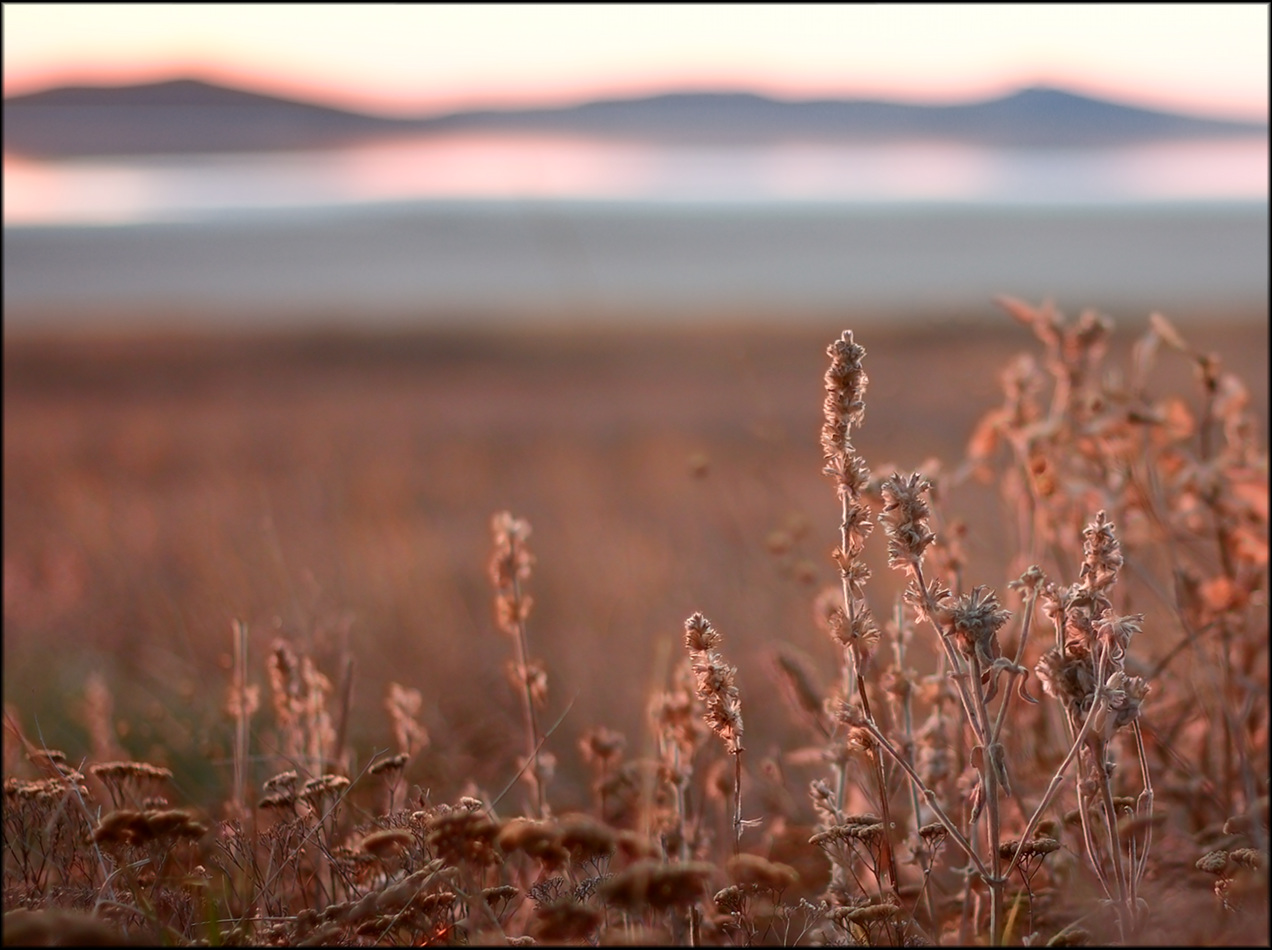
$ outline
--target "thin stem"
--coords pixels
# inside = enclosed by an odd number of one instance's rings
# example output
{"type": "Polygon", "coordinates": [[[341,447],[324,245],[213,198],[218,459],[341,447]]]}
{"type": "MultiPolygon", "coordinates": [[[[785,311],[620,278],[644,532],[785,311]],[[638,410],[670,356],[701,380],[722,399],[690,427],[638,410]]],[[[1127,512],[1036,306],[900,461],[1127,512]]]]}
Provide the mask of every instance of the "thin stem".
{"type": "MultiPolygon", "coordinates": [[[[1001,937],[1002,904],[1004,893],[1003,881],[1001,877],[999,791],[998,766],[994,746],[982,747],[981,778],[986,792],[989,851],[993,874],[988,882],[991,900],[990,914],[991,946],[997,946],[1001,937]]],[[[982,722],[988,723],[989,719],[981,684],[981,669],[979,657],[974,652],[970,659],[977,706],[982,722]]]]}
{"type": "MultiPolygon", "coordinates": [[[[912,691],[907,679],[901,703],[904,734],[907,757],[912,757],[914,747],[913,726],[912,691]]],[[[905,666],[906,620],[902,600],[898,598],[895,611],[897,634],[894,646],[898,671],[904,676],[905,666]]],[[[937,917],[934,894],[928,884],[931,873],[931,864],[935,857],[935,851],[923,868],[924,874],[923,893],[932,927],[936,927],[937,917]]],[[[916,832],[922,824],[920,798],[918,791],[911,782],[910,792],[914,826],[916,832]]]]}
{"type": "MultiPolygon", "coordinates": [[[[881,854],[885,863],[889,884],[894,893],[897,893],[897,882],[894,853],[891,842],[892,834],[892,826],[887,791],[886,778],[882,759],[873,749],[871,755],[874,765],[875,776],[879,794],[881,814],[884,828],[881,854]]],[[[863,681],[859,680],[858,685],[863,714],[872,722],[874,721],[863,681]]]]}
{"type": "Polygon", "coordinates": [[[1144,822],[1145,836],[1142,851],[1135,865],[1132,881],[1132,897],[1137,893],[1138,886],[1147,868],[1147,860],[1152,842],[1152,817],[1154,798],[1152,783],[1140,725],[1137,720],[1132,725],[1144,788],[1137,803],[1137,813],[1144,822]]]}
{"type": "Polygon", "coordinates": [[[1045,811],[1056,794],[1071,763],[1075,760],[1093,725],[1098,709],[1102,708],[1104,700],[1102,695],[1098,695],[1064,759],[1055,771],[1042,799],[1029,820],[1025,830],[1021,837],[1021,848],[1018,848],[1003,876],[1008,879],[1019,861],[1024,843],[1030,840],[1045,811]]]}
{"type": "MultiPolygon", "coordinates": [[[[1023,659],[1038,595],[1038,584],[1034,584],[1029,590],[1022,619],[1020,639],[1014,660],[1015,666],[1020,667],[1023,659]]],[[[1000,703],[998,713],[992,731],[991,743],[999,742],[1007,711],[1014,690],[1009,688],[1000,703]]],[[[1012,671],[1013,682],[1017,673],[1012,671]]]]}
{"type": "Polygon", "coordinates": [[[939,805],[936,793],[925,785],[914,769],[891,743],[883,735],[872,719],[866,719],[861,723],[871,734],[875,740],[902,768],[923,797],[935,817],[964,852],[982,877],[988,879],[989,873],[971,845],[939,805]]]}
{"type": "MultiPolygon", "coordinates": [[[[517,634],[516,641],[518,673],[522,682],[523,706],[526,718],[528,751],[531,763],[533,783],[535,788],[537,813],[540,818],[545,817],[543,784],[539,761],[540,742],[538,725],[529,678],[527,634],[525,621],[517,610],[518,616],[515,622],[517,634]]],[[[513,599],[515,604],[520,605],[523,599],[519,579],[514,571],[512,583],[513,599]]]]}
{"type": "Polygon", "coordinates": [[[986,746],[986,728],[978,718],[968,690],[967,677],[966,672],[957,654],[946,633],[937,622],[935,617],[939,610],[926,585],[921,563],[916,561],[910,564],[916,584],[923,600],[924,612],[936,632],[943,648],[952,673],[948,674],[955,681],[965,716],[979,744],[986,746]]]}

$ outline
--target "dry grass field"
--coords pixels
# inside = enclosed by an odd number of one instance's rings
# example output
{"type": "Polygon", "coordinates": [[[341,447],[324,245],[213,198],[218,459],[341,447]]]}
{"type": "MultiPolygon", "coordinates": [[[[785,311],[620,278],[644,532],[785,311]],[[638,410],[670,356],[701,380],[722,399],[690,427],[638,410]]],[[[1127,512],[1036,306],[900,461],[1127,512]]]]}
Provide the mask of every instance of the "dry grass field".
{"type": "Polygon", "coordinates": [[[851,368],[828,380],[828,349],[846,325],[346,334],[6,339],[4,355],[4,903],[6,944],[66,937],[219,944],[636,943],[1265,943],[1268,924],[1267,321],[1250,317],[1158,324],[1149,368],[1146,314],[1122,315],[1107,342],[1098,323],[1022,310],[992,319],[856,329],[869,382],[860,419],[851,368]],[[862,463],[869,472],[828,479],[822,468],[862,463]]]}

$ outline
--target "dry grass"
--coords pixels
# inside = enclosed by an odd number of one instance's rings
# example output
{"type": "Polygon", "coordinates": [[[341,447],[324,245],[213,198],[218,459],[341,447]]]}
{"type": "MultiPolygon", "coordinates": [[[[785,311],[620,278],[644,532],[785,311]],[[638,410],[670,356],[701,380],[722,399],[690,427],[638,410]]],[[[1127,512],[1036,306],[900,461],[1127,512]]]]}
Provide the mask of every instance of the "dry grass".
{"type": "Polygon", "coordinates": [[[529,333],[387,341],[135,341],[5,346],[5,943],[203,941],[216,944],[581,943],[1266,943],[1268,766],[1266,331],[1176,330],[1163,319],[1117,334],[1101,319],[1006,303],[1037,341],[1026,360],[1022,333],[961,327],[907,338],[815,331],[602,335],[564,340],[529,333]],[[821,467],[813,438],[824,399],[821,467]]]}

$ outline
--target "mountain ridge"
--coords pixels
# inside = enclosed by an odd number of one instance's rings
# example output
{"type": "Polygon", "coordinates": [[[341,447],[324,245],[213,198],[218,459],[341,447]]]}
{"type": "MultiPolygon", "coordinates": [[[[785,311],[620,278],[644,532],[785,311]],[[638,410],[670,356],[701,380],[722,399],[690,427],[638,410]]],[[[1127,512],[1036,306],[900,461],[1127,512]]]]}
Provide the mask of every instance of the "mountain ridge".
{"type": "Polygon", "coordinates": [[[623,98],[597,99],[564,106],[476,109],[395,119],[193,79],[178,79],[122,86],[63,86],[4,99],[4,149],[33,157],[240,151],[338,146],[374,138],[484,131],[558,133],[699,143],[746,144],[796,140],[865,142],[904,139],[943,139],[975,144],[1028,147],[1110,145],[1157,139],[1233,137],[1266,134],[1267,124],[1214,119],[1134,106],[1045,86],[1027,87],[999,97],[951,105],[909,104],[880,99],[781,99],[749,91],[675,91],[623,98]]]}

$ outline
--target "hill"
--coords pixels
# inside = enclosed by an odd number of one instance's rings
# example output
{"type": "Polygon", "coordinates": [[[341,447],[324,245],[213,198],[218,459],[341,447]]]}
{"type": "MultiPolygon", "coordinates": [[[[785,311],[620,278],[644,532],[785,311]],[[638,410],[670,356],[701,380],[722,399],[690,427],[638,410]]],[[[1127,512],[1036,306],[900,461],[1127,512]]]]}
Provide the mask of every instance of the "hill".
{"type": "Polygon", "coordinates": [[[398,133],[415,128],[418,123],[383,118],[182,78],[167,82],[125,86],[70,86],[4,99],[4,150],[34,156],[60,156],[243,151],[322,147],[344,144],[377,135],[398,133]]]}
{"type": "Polygon", "coordinates": [[[871,100],[779,100],[751,93],[717,92],[671,93],[637,98],[600,100],[565,107],[468,111],[401,119],[374,116],[187,79],[151,84],[110,87],[61,87],[4,100],[4,146],[6,151],[33,156],[54,156],[212,152],[328,147],[377,137],[473,131],[506,131],[718,143],[760,143],[783,140],[850,140],[938,139],[999,146],[1072,146],[1123,144],[1142,140],[1266,135],[1268,126],[1176,114],[1092,98],[1057,89],[1036,87],[982,102],[934,106],[871,100]]]}

